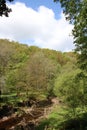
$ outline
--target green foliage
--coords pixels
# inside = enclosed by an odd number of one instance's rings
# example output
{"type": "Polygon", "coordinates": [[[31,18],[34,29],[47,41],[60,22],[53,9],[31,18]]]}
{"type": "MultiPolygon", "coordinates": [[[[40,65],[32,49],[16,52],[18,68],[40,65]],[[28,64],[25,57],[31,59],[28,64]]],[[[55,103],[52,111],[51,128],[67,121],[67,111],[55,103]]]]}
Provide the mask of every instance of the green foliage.
{"type": "Polygon", "coordinates": [[[45,57],[43,53],[41,52],[36,52],[38,53],[34,53],[30,58],[28,62],[26,63],[25,68],[24,70],[26,74],[25,73],[26,77],[26,83],[28,84],[28,88],[29,87],[36,90],[37,91],[44,91],[42,92],[47,91],[52,88],[50,87],[53,86],[53,80],[55,77],[56,72],[57,74],[57,68],[56,66],[52,61],[45,57]]]}
{"type": "Polygon", "coordinates": [[[63,53],[58,51],[46,49],[41,49],[37,47],[33,46],[32,47],[14,42],[10,42],[7,40],[0,40],[0,105],[11,104],[16,107],[19,101],[20,102],[26,101],[30,99],[38,100],[42,100],[46,99],[49,95],[51,96],[56,95],[65,107],[59,108],[57,109],[55,108],[47,120],[41,122],[40,126],[39,126],[35,129],[40,129],[44,130],[45,129],[50,130],[55,129],[53,130],[63,129],[68,130],[67,125],[70,126],[73,124],[73,120],[81,121],[82,127],[83,129],[83,120],[87,121],[86,120],[85,117],[87,105],[87,76],[86,72],[83,72],[79,69],[78,69],[76,65],[77,61],[76,57],[78,55],[72,52],[67,52],[63,53]]]}
{"type": "Polygon", "coordinates": [[[61,65],[61,66],[65,65],[68,61],[68,59],[65,53],[63,53],[59,51],[52,50],[46,49],[41,50],[44,52],[45,56],[49,58],[50,59],[52,59],[57,65],[57,63],[61,65]]]}
{"type": "Polygon", "coordinates": [[[50,113],[52,114],[49,114],[48,118],[41,121],[39,125],[34,129],[39,130],[46,130],[44,129],[49,130],[86,130],[87,128],[87,112],[79,114],[78,112],[78,117],[74,118],[71,114],[71,112],[69,115],[69,112],[67,108],[63,106],[59,106],[55,108],[54,108],[52,112],[50,113]]]}
{"type": "MultiPolygon", "coordinates": [[[[77,111],[77,107],[80,107],[81,109],[82,110],[86,107],[87,107],[86,103],[87,97],[87,57],[87,21],[87,0],[58,0],[54,0],[54,2],[58,2],[59,1],[61,4],[62,9],[63,7],[63,11],[67,20],[74,25],[74,27],[72,31],[72,33],[74,37],[74,43],[76,47],[75,50],[77,52],[77,56],[78,60],[76,60],[78,64],[78,67],[82,70],[76,70],[74,67],[70,72],[70,68],[68,71],[63,69],[64,74],[61,74],[61,77],[58,77],[55,84],[55,91],[58,96],[62,99],[64,103],[68,105],[69,109],[72,109],[73,111],[74,117],[77,117],[78,113],[77,111]]],[[[87,128],[87,125],[86,128],[78,128],[82,130],[87,128]]],[[[70,122],[66,121],[68,122],[65,123],[69,125],[70,122]]],[[[71,122],[73,126],[73,121],[71,121],[71,122]]],[[[79,124],[81,125],[81,121],[79,124]]],[[[82,111],[80,112],[83,113],[82,111]]],[[[76,130],[78,129],[77,127],[76,130]]]]}
{"type": "Polygon", "coordinates": [[[87,72],[87,57],[86,59],[87,55],[87,12],[86,14],[87,10],[87,0],[70,0],[72,1],[66,0],[54,0],[54,2],[60,1],[61,5],[63,9],[64,14],[65,12],[66,19],[70,21],[74,26],[74,30],[73,28],[72,33],[74,37],[74,42],[76,47],[75,51],[76,49],[76,52],[80,53],[80,55],[78,55],[78,64],[79,66],[82,70],[87,72]]]}
{"type": "Polygon", "coordinates": [[[61,66],[57,60],[57,55],[58,55],[56,51],[50,51],[49,49],[50,54],[50,58],[47,54],[46,50],[33,46],[29,47],[26,45],[20,44],[16,42],[11,42],[8,40],[2,40],[1,38],[0,43],[0,90],[2,94],[6,94],[7,95],[10,93],[15,93],[21,97],[25,95],[26,98],[35,91],[39,91],[40,96],[42,92],[46,95],[49,93],[52,94],[52,92],[54,85],[54,80],[56,76],[57,73],[59,73],[61,66]],[[52,52],[52,54],[54,58],[51,58],[51,54],[52,52]],[[23,95],[21,94],[24,93],[23,95]]]}
{"type": "MultiPolygon", "coordinates": [[[[67,114],[68,112],[66,108],[64,107],[59,106],[55,108],[54,108],[52,112],[50,113],[52,114],[49,114],[48,118],[44,120],[42,120],[40,124],[36,127],[36,130],[46,130],[44,129],[49,130],[68,130],[66,129],[65,128],[65,122],[71,119],[67,116],[67,114]]],[[[71,130],[70,128],[69,130],[71,130]]]]}
{"type": "Polygon", "coordinates": [[[87,77],[84,76],[84,79],[82,75],[81,77],[81,70],[77,69],[75,66],[68,64],[69,66],[69,68],[66,64],[61,71],[61,73],[57,78],[55,82],[54,92],[60,99],[68,108],[69,113],[67,114],[70,115],[70,112],[72,114],[74,118],[78,117],[79,113],[77,110],[78,110],[78,106],[79,107],[81,108],[80,112],[83,113],[83,109],[85,109],[87,105],[86,103],[87,97],[87,77]]]}
{"type": "MultiPolygon", "coordinates": [[[[15,93],[20,100],[20,97],[23,101],[24,97],[27,98],[34,93],[36,97],[41,97],[41,95],[47,96],[48,95],[53,96],[54,82],[57,76],[62,75],[62,73],[66,73],[64,74],[67,75],[67,72],[75,69],[76,60],[76,56],[73,52],[69,53],[63,53],[58,51],[46,49],[41,49],[37,47],[33,46],[30,47],[26,45],[20,44],[16,42],[10,42],[7,40],[0,40],[0,75],[0,89],[2,93],[2,94],[6,94],[6,95],[15,93]]],[[[67,83],[70,84],[71,84],[71,82],[67,83]]]]}
{"type": "Polygon", "coordinates": [[[80,99],[78,99],[78,97],[80,93],[79,90],[80,92],[80,88],[78,87],[80,87],[78,83],[78,82],[75,81],[75,77],[77,73],[78,72],[70,71],[72,72],[68,72],[66,76],[66,73],[62,75],[59,76],[56,81],[55,86],[55,90],[54,90],[56,93],[58,97],[59,95],[60,99],[61,97],[64,103],[65,101],[65,105],[66,103],[71,109],[75,108],[80,104],[78,104],[80,99]]]}

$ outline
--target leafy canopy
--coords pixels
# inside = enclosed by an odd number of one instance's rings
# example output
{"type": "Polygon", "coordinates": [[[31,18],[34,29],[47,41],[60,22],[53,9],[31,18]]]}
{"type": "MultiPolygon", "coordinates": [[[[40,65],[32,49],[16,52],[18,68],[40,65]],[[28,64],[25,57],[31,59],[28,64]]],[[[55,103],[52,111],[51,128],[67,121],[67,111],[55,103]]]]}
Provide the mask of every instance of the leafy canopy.
{"type": "Polygon", "coordinates": [[[76,47],[76,52],[80,53],[80,56],[79,54],[78,59],[79,67],[83,70],[87,72],[87,12],[86,14],[87,10],[87,0],[54,0],[54,2],[55,2],[59,1],[61,4],[62,9],[63,7],[63,11],[65,15],[67,20],[69,20],[74,26],[74,30],[73,28],[72,33],[74,37],[74,43],[76,47]]]}

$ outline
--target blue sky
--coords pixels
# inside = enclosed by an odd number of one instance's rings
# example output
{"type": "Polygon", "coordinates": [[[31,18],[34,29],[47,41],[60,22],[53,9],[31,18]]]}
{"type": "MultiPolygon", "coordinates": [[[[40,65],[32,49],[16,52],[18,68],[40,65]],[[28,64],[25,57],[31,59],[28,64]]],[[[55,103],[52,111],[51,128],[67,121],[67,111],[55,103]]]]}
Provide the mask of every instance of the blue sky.
{"type": "Polygon", "coordinates": [[[42,5],[47,7],[48,8],[53,10],[55,14],[55,17],[58,18],[59,18],[59,15],[57,14],[61,13],[62,8],[61,7],[60,3],[59,2],[55,2],[54,4],[53,0],[16,0],[13,2],[17,2],[17,1],[25,3],[27,6],[32,8],[36,10],[38,9],[38,7],[42,5]]]}
{"type": "Polygon", "coordinates": [[[0,38],[5,38],[23,43],[30,45],[33,45],[38,46],[42,48],[47,48],[56,50],[61,51],[72,51],[72,50],[74,47],[73,43],[73,39],[71,35],[71,31],[73,27],[73,26],[69,24],[70,23],[65,20],[65,17],[62,11],[61,7],[59,3],[54,3],[53,0],[13,0],[15,1],[7,5],[11,8],[12,8],[12,12],[10,13],[9,18],[4,17],[0,17],[0,38]]]}

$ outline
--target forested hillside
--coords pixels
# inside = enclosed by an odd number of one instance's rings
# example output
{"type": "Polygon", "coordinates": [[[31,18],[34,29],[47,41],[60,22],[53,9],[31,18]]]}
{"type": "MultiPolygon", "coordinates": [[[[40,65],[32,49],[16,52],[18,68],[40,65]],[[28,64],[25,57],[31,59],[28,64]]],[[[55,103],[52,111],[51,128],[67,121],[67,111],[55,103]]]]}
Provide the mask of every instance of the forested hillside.
{"type": "MultiPolygon", "coordinates": [[[[78,130],[76,129],[82,130],[83,129],[86,130],[87,126],[87,123],[85,115],[86,115],[86,108],[87,102],[86,104],[87,95],[85,90],[87,90],[86,85],[87,87],[87,81],[85,77],[82,80],[79,75],[81,71],[77,66],[77,55],[80,55],[73,52],[63,52],[52,50],[46,49],[42,49],[38,47],[34,46],[30,46],[23,44],[18,43],[13,41],[11,42],[8,40],[2,40],[1,38],[0,43],[0,111],[3,107],[4,106],[9,105],[13,107],[19,107],[19,104],[23,105],[23,103],[27,102],[33,99],[33,104],[37,101],[41,101],[49,99],[56,97],[59,103],[55,108],[54,106],[52,113],[50,114],[49,115],[47,120],[42,121],[40,125],[38,125],[36,129],[45,130],[45,129],[47,125],[47,130],[74,130],[72,129],[78,130]],[[81,126],[83,128],[81,129],[80,128],[81,126]],[[84,118],[84,123],[83,121],[84,118]],[[77,127],[76,125],[77,122],[77,127]]],[[[25,105],[25,106],[30,107],[30,106],[25,105]]],[[[43,106],[44,108],[44,103],[43,106]]]]}
{"type": "Polygon", "coordinates": [[[19,95],[25,91],[25,96],[28,91],[32,90],[36,92],[37,91],[43,92],[46,95],[50,94],[50,91],[53,91],[54,85],[54,81],[56,78],[60,73],[61,69],[67,66],[67,67],[63,70],[68,71],[67,69],[71,68],[71,66],[75,66],[76,61],[76,57],[74,53],[72,52],[67,53],[63,53],[58,51],[46,49],[42,49],[38,47],[34,46],[30,46],[21,44],[15,42],[11,42],[7,40],[0,40],[0,86],[1,94],[17,94],[19,95]]]}

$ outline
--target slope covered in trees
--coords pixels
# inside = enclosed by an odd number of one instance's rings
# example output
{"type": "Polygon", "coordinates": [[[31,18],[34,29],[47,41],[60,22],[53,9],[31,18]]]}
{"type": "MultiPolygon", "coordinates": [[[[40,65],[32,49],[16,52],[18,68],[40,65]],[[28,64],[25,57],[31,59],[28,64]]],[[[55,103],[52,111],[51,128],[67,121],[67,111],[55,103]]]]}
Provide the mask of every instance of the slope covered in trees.
{"type": "Polygon", "coordinates": [[[50,95],[50,93],[53,94],[54,83],[57,76],[60,72],[61,68],[67,64],[69,61],[72,65],[73,62],[76,62],[76,58],[75,54],[71,52],[69,53],[63,53],[58,51],[46,49],[42,49],[34,46],[29,46],[17,43],[18,42],[11,42],[7,40],[0,40],[0,87],[1,95],[4,96],[4,94],[9,95],[9,94],[13,95],[26,95],[21,97],[24,97],[26,98],[22,100],[26,100],[25,99],[30,96],[27,94],[31,94],[37,91],[37,92],[41,93],[43,92],[45,96],[50,95]]]}
{"type": "MultiPolygon", "coordinates": [[[[77,67],[77,56],[80,55],[73,52],[63,52],[52,50],[46,49],[42,49],[38,47],[34,46],[29,46],[24,44],[20,44],[16,42],[11,42],[8,40],[2,40],[1,38],[0,43],[0,109],[4,107],[2,106],[8,105],[16,107],[18,107],[19,104],[23,105],[23,103],[30,103],[27,101],[33,100],[33,104],[39,101],[51,99],[54,97],[57,97],[60,103],[60,109],[58,104],[51,115],[49,115],[48,121],[44,122],[43,122],[38,126],[37,127],[38,130],[40,129],[44,130],[46,126],[48,126],[47,130],[49,129],[53,129],[54,128],[56,130],[61,129],[65,130],[69,128],[69,130],[73,129],[73,121],[75,125],[74,119],[75,120],[79,123],[79,119],[80,121],[80,125],[78,125],[78,129],[82,130],[83,128],[83,118],[85,123],[86,119],[85,118],[86,113],[87,89],[87,82],[86,77],[82,78],[77,75],[80,74],[81,70],[77,67]],[[53,125],[52,122],[56,120],[56,121],[53,125]],[[71,119],[71,125],[70,124],[69,122],[71,119]],[[79,128],[81,125],[82,129],[79,128]],[[66,124],[70,125],[71,126],[68,126],[66,124]],[[58,110],[60,114],[58,114],[58,110]],[[59,122],[57,121],[60,120],[59,122]]],[[[43,102],[43,108],[45,104],[43,102]]],[[[84,126],[85,129],[87,126],[84,126]]],[[[28,105],[30,104],[25,104],[28,105]]]]}
{"type": "MultiPolygon", "coordinates": [[[[19,92],[23,90],[23,91],[26,90],[26,92],[31,89],[39,91],[43,91],[43,90],[47,91],[47,94],[50,89],[52,89],[53,83],[57,73],[57,70],[59,73],[60,67],[63,63],[62,63],[63,61],[58,60],[58,53],[60,53],[60,58],[63,54],[60,52],[58,52],[51,50],[45,49],[41,49],[37,47],[33,46],[29,46],[21,44],[14,42],[10,42],[7,40],[0,40],[0,90],[2,94],[7,93],[5,94],[19,92]]],[[[65,59],[61,59],[64,60],[65,63],[65,59]]]]}

